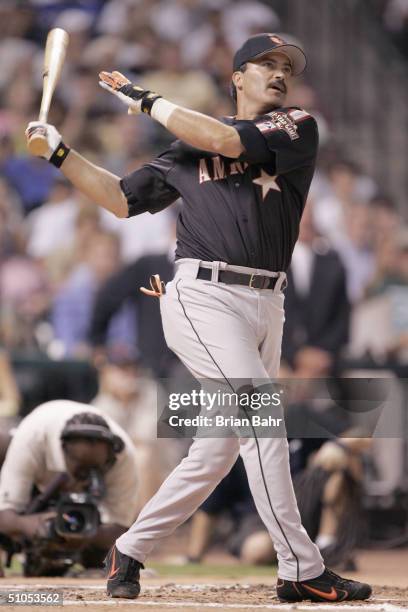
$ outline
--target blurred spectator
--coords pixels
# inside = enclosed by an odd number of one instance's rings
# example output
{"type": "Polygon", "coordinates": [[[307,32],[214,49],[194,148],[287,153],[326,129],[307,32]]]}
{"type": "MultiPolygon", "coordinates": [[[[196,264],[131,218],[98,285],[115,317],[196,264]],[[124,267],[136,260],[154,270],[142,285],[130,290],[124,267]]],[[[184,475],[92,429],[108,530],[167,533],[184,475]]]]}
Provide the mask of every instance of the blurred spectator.
{"type": "Polygon", "coordinates": [[[22,223],[22,217],[18,199],[12,191],[4,179],[0,176],[0,264],[7,259],[15,254],[23,252],[25,240],[22,223]]]}
{"type": "Polygon", "coordinates": [[[401,226],[398,230],[392,237],[389,237],[383,249],[387,251],[386,264],[382,269],[378,266],[382,273],[377,277],[376,282],[371,285],[368,292],[369,295],[377,295],[385,293],[390,288],[399,286],[403,287],[408,284],[408,226],[401,226]]]}
{"type": "MultiPolygon", "coordinates": [[[[84,255],[84,259],[75,266],[67,280],[57,293],[52,308],[51,317],[56,339],[61,343],[61,355],[66,356],[75,356],[79,358],[90,357],[90,348],[87,342],[92,310],[97,290],[117,269],[119,265],[119,244],[116,235],[105,232],[98,232],[91,236],[84,255]]],[[[117,328],[111,331],[116,340],[121,337],[127,340],[131,329],[125,330],[129,319],[124,315],[116,320],[117,328]]]]}
{"type": "Polygon", "coordinates": [[[131,306],[137,331],[137,351],[140,355],[143,365],[160,377],[168,376],[172,369],[172,365],[177,359],[173,353],[167,348],[164,338],[160,314],[159,301],[155,298],[149,297],[140,292],[140,286],[149,286],[149,279],[152,274],[159,274],[164,283],[172,279],[174,272],[174,264],[172,254],[166,255],[149,255],[141,258],[121,269],[102,286],[95,300],[90,329],[90,342],[99,354],[107,342],[107,331],[112,318],[127,301],[131,306]]]}
{"type": "Polygon", "coordinates": [[[156,52],[158,60],[158,69],[144,74],[141,80],[142,86],[153,91],[160,91],[163,96],[176,104],[204,113],[211,114],[217,109],[218,92],[211,78],[203,71],[197,69],[188,71],[183,65],[179,43],[175,42],[160,43],[156,52]]]}
{"type": "Polygon", "coordinates": [[[370,202],[370,206],[372,210],[372,228],[375,248],[378,248],[384,240],[387,240],[393,236],[401,223],[401,218],[396,206],[395,201],[385,194],[378,193],[370,202]]]}
{"type": "Polygon", "coordinates": [[[73,64],[79,64],[83,54],[87,43],[90,36],[93,23],[93,19],[92,15],[81,8],[68,8],[60,12],[52,26],[61,28],[68,32],[70,38],[67,50],[67,60],[73,64]]]}
{"type": "Polygon", "coordinates": [[[163,481],[181,459],[173,440],[157,439],[157,405],[158,383],[143,370],[129,351],[110,350],[108,354],[108,359],[101,364],[99,370],[99,391],[92,404],[121,426],[127,433],[135,445],[139,478],[137,503],[135,509],[136,515],[157,490],[163,481]]]}
{"type": "MultiPolygon", "coordinates": [[[[23,80],[31,82],[36,55],[39,51],[39,47],[28,40],[5,35],[0,37],[0,56],[3,68],[0,78],[0,90],[6,92],[11,83],[16,82],[20,83],[23,80]]],[[[6,104],[0,111],[0,116],[9,118],[14,116],[14,108],[6,104]]],[[[26,88],[23,99],[24,100],[33,95],[34,88],[26,88]]],[[[0,23],[4,25],[0,11],[0,23]]],[[[15,128],[18,126],[12,125],[11,127],[15,128]]],[[[11,22],[15,20],[11,18],[11,22]]],[[[10,97],[7,101],[10,102],[10,97]]]]}
{"type": "MultiPolygon", "coordinates": [[[[237,49],[247,38],[253,34],[264,32],[276,32],[279,28],[280,20],[276,12],[266,3],[255,0],[249,3],[245,0],[238,0],[225,3],[224,18],[223,17],[225,35],[232,50],[237,49]]],[[[287,35],[284,35],[285,40],[287,35]]]]}
{"type": "Polygon", "coordinates": [[[346,276],[344,268],[338,256],[318,234],[314,226],[310,201],[306,206],[301,223],[299,237],[288,273],[288,283],[285,300],[285,322],[282,349],[282,362],[283,370],[289,367],[297,377],[302,378],[327,376],[332,372],[341,350],[348,340],[348,332],[350,308],[346,290],[346,276]]]}
{"type": "Polygon", "coordinates": [[[35,7],[31,5],[33,3],[21,2],[16,2],[13,0],[5,0],[1,3],[0,12],[0,40],[7,36],[11,37],[33,39],[38,38],[41,32],[41,27],[36,17],[35,7]]]}
{"type": "Polygon", "coordinates": [[[36,259],[43,259],[51,255],[57,250],[61,243],[61,237],[64,237],[64,243],[72,244],[73,239],[74,225],[75,217],[77,213],[77,204],[76,195],[72,186],[61,174],[56,179],[50,192],[48,200],[39,208],[29,214],[27,218],[27,224],[29,236],[27,246],[27,253],[32,257],[36,259]]]}
{"type": "Polygon", "coordinates": [[[228,3],[219,2],[208,8],[206,18],[201,20],[195,29],[189,30],[183,38],[179,39],[183,62],[186,66],[193,67],[198,67],[206,65],[211,72],[215,69],[220,71],[220,66],[216,65],[219,58],[221,61],[221,66],[228,66],[228,78],[231,79],[231,69],[232,51],[225,37],[223,19],[223,6],[228,3]],[[215,58],[207,61],[212,56],[215,58]]]}
{"type": "Polygon", "coordinates": [[[395,263],[394,274],[394,278],[385,279],[384,285],[388,284],[388,288],[384,288],[385,292],[388,296],[390,301],[390,307],[391,327],[393,336],[388,347],[388,352],[390,356],[404,363],[408,363],[408,311],[407,307],[408,301],[408,226],[400,230],[396,238],[396,243],[397,257],[395,263]]]}
{"type": "MultiPolygon", "coordinates": [[[[124,262],[130,263],[145,255],[164,255],[174,258],[175,242],[175,225],[177,209],[176,204],[154,215],[148,212],[126,219],[119,219],[107,211],[101,210],[101,216],[103,227],[118,234],[121,244],[121,252],[124,262]]],[[[139,167],[144,159],[136,158],[126,167],[126,174],[139,167]]]]}
{"type": "Polygon", "coordinates": [[[352,207],[355,200],[356,184],[358,175],[356,167],[352,163],[345,161],[339,161],[330,166],[328,170],[328,178],[331,189],[331,193],[324,197],[314,202],[314,217],[317,229],[322,235],[326,236],[332,241],[339,237],[343,236],[345,232],[345,220],[347,215],[351,214],[352,207]]]}
{"type": "Polygon", "coordinates": [[[154,215],[149,213],[145,213],[133,217],[129,219],[119,219],[110,214],[102,212],[102,218],[104,226],[118,234],[121,244],[121,250],[124,261],[127,263],[134,261],[143,256],[154,255],[162,255],[171,252],[174,258],[174,236],[173,232],[174,220],[174,210],[169,208],[154,215]]]}
{"type": "MultiPolygon", "coordinates": [[[[11,366],[6,353],[2,351],[0,353],[0,423],[2,431],[6,434],[7,428],[4,419],[17,416],[20,402],[20,396],[11,366]]],[[[1,455],[1,448],[0,450],[0,457],[1,455]]]]}
{"type": "Polygon", "coordinates": [[[101,141],[95,133],[93,120],[97,118],[102,114],[111,111],[112,107],[101,93],[102,93],[98,85],[97,70],[85,67],[82,64],[73,71],[66,83],[66,87],[63,91],[64,95],[64,99],[67,109],[61,126],[60,127],[62,132],[69,134],[71,146],[91,154],[92,159],[101,149],[101,141]],[[88,146],[91,141],[94,148],[88,146]]]}
{"type": "Polygon", "coordinates": [[[408,364],[408,319],[407,315],[408,293],[408,227],[402,227],[396,234],[386,239],[377,247],[377,267],[376,274],[367,289],[367,294],[366,298],[353,313],[352,328],[352,339],[350,351],[354,357],[362,357],[367,354],[371,355],[378,361],[392,369],[400,364],[408,364]],[[375,335],[371,332],[375,328],[375,335]]]}
{"type": "Polygon", "coordinates": [[[372,445],[369,438],[344,437],[356,432],[344,432],[339,440],[327,441],[311,456],[307,468],[294,477],[294,487],[303,524],[309,535],[317,544],[327,565],[331,567],[352,571],[356,569],[353,554],[355,548],[362,541],[363,519],[361,502],[363,470],[363,454],[372,445]]]}
{"type": "Polygon", "coordinates": [[[100,210],[89,200],[83,194],[75,193],[76,199],[77,207],[73,228],[66,228],[68,237],[72,232],[72,240],[60,241],[58,245],[42,262],[55,292],[61,282],[65,281],[68,275],[76,264],[84,260],[89,242],[95,234],[102,230],[100,210]]]}
{"type": "Polygon", "coordinates": [[[374,243],[376,218],[375,198],[372,196],[376,186],[369,178],[360,174],[357,168],[352,162],[335,157],[328,167],[327,176],[328,180],[326,186],[324,176],[318,175],[311,191],[313,195],[313,214],[316,227],[323,236],[327,237],[331,245],[339,253],[347,272],[347,283],[348,295],[351,302],[355,302],[362,298],[366,287],[374,273],[375,265],[374,243]],[[371,199],[373,203],[371,207],[367,204],[371,199]]]}
{"type": "Polygon", "coordinates": [[[353,214],[353,207],[356,202],[367,202],[374,194],[375,186],[369,178],[361,175],[356,165],[348,160],[337,159],[329,165],[327,173],[330,189],[328,193],[319,198],[314,201],[313,212],[317,230],[324,236],[334,243],[339,238],[343,237],[346,232],[346,219],[353,214]]]}
{"type": "Polygon", "coordinates": [[[46,319],[48,311],[50,297],[48,280],[41,266],[23,255],[12,257],[5,262],[0,269],[0,337],[4,345],[11,350],[38,351],[41,341],[38,334],[41,325],[46,319]]]}
{"type": "MultiPolygon", "coordinates": [[[[124,175],[134,170],[150,160],[147,153],[152,148],[152,142],[148,143],[149,138],[154,139],[159,132],[149,131],[148,125],[144,120],[134,122],[134,118],[126,114],[114,115],[110,121],[102,120],[95,121],[98,131],[98,135],[103,148],[103,160],[112,171],[117,171],[120,175],[124,175]]],[[[125,228],[133,223],[133,217],[124,223],[114,217],[111,213],[102,211],[105,217],[105,222],[117,231],[123,234],[123,242],[127,245],[131,238],[126,238],[125,228]]],[[[162,215],[154,217],[155,221],[162,219],[162,215]]],[[[131,252],[131,246],[126,246],[126,251],[131,252]]],[[[146,215],[147,219],[151,219],[151,215],[146,215]]],[[[133,243],[139,243],[133,239],[133,243]]],[[[142,248],[148,247],[143,244],[142,248]]]]}
{"type": "Polygon", "coordinates": [[[17,193],[21,200],[24,212],[28,212],[43,203],[47,198],[58,171],[50,164],[45,164],[40,158],[36,158],[25,154],[20,156],[15,153],[15,148],[10,135],[6,133],[0,136],[0,172],[7,180],[17,193]]]}
{"type": "MultiPolygon", "coordinates": [[[[131,32],[135,33],[149,26],[151,21],[151,13],[149,9],[154,9],[157,4],[157,0],[108,0],[102,10],[98,20],[97,31],[108,34],[126,35],[131,32]]],[[[159,16],[159,21],[162,22],[162,16],[159,16]]]]}
{"type": "Polygon", "coordinates": [[[373,246],[373,211],[367,204],[359,203],[354,205],[352,210],[349,215],[345,218],[344,227],[344,234],[336,236],[333,240],[333,245],[338,253],[346,270],[348,295],[352,303],[359,300],[363,297],[365,290],[375,271],[375,258],[373,246]]]}
{"type": "Polygon", "coordinates": [[[95,19],[99,13],[104,3],[104,0],[70,0],[67,2],[56,2],[53,0],[31,0],[35,7],[37,19],[46,31],[54,25],[58,16],[73,7],[78,8],[84,13],[95,19]]]}
{"type": "MultiPolygon", "coordinates": [[[[160,0],[153,3],[150,15],[151,22],[158,36],[166,41],[177,42],[195,29],[202,19],[206,18],[205,3],[195,0],[160,0]]],[[[221,5],[223,0],[220,0],[221,5]]]]}

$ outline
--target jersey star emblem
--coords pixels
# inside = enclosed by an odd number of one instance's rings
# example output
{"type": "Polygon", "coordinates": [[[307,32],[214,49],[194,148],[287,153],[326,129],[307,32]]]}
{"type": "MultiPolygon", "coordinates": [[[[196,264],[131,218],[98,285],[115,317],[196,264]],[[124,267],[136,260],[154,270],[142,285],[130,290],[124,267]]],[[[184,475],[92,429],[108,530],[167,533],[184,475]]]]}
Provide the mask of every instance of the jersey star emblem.
{"type": "Polygon", "coordinates": [[[277,175],[273,176],[269,175],[265,170],[261,169],[261,175],[257,179],[253,179],[253,183],[262,186],[262,199],[264,200],[269,191],[269,190],[273,190],[281,192],[281,188],[279,186],[276,181],[277,175]]]}

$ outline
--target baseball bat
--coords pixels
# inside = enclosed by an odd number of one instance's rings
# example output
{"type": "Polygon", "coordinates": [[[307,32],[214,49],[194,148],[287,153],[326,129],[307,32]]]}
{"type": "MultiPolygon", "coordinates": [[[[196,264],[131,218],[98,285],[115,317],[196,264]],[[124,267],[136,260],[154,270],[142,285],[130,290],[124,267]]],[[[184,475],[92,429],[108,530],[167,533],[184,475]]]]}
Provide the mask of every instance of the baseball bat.
{"type": "MultiPolygon", "coordinates": [[[[52,97],[59,79],[65,58],[69,37],[68,33],[60,28],[53,28],[48,34],[46,42],[43,69],[43,84],[42,97],[39,115],[39,121],[43,123],[47,122],[52,97]]],[[[43,135],[35,133],[28,143],[28,148],[31,153],[38,156],[45,155],[48,149],[47,138],[43,135]]]]}

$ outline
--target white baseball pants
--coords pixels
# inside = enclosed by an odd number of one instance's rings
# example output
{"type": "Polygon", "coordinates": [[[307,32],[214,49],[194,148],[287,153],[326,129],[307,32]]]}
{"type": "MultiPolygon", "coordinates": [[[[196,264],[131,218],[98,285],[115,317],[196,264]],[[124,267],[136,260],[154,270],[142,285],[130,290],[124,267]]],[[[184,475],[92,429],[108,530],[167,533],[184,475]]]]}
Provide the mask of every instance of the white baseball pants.
{"type": "MultiPolygon", "coordinates": [[[[240,453],[243,458],[251,491],[259,514],[271,536],[278,558],[278,574],[280,578],[297,581],[314,578],[324,572],[324,564],[317,546],[311,541],[301,523],[290,475],[287,437],[255,438],[224,438],[196,438],[190,448],[189,453],[163,483],[160,489],[144,507],[135,523],[117,541],[117,547],[121,552],[142,562],[160,539],[168,536],[193,514],[231,469],[240,453]]],[[[224,379],[227,386],[230,379],[265,379],[278,377],[284,316],[284,296],[280,289],[284,276],[278,282],[274,290],[260,290],[238,285],[230,285],[196,279],[200,262],[194,259],[183,259],[176,262],[176,276],[166,287],[166,294],[160,298],[163,327],[167,343],[197,379],[224,379]]],[[[262,274],[266,271],[229,266],[229,270],[262,274]]],[[[215,262],[212,279],[216,278],[218,268],[225,269],[226,263],[215,262]]]]}

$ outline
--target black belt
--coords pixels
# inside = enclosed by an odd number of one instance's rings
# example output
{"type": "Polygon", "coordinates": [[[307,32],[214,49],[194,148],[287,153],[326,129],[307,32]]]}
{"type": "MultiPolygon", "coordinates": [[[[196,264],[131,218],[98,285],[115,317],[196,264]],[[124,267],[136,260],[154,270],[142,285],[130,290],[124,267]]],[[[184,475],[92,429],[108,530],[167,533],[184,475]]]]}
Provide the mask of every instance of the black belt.
{"type": "MultiPolygon", "coordinates": [[[[273,277],[257,274],[248,274],[235,272],[227,270],[219,270],[218,277],[218,282],[229,284],[235,284],[247,286],[254,289],[274,289],[279,277],[273,277]]],[[[211,280],[212,274],[212,269],[200,267],[197,276],[198,279],[207,280],[211,280]]]]}

